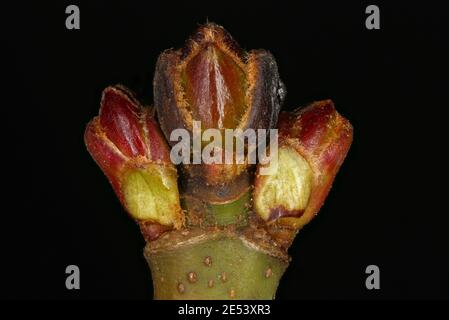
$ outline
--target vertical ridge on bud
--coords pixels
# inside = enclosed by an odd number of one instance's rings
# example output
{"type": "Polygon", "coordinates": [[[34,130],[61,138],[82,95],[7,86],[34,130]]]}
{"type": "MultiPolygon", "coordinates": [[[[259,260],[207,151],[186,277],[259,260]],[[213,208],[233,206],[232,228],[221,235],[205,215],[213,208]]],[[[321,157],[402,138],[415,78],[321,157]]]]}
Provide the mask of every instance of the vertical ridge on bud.
{"type": "Polygon", "coordinates": [[[172,228],[178,229],[182,226],[184,219],[180,204],[177,182],[177,172],[170,160],[168,147],[157,125],[151,117],[149,108],[143,108],[127,89],[121,86],[107,87],[103,92],[99,116],[94,118],[86,127],[85,136],[85,142],[88,150],[107,177],[121,202],[131,216],[140,224],[142,232],[147,239],[154,240],[163,232],[172,228]]]}
{"type": "Polygon", "coordinates": [[[132,101],[129,94],[127,94],[123,87],[117,86],[115,87],[109,87],[104,90],[102,97],[101,105],[99,114],[100,124],[109,140],[115,144],[126,156],[131,157],[139,155],[145,155],[145,147],[142,138],[141,126],[139,122],[139,108],[135,101],[132,101]]]}
{"type": "Polygon", "coordinates": [[[201,121],[204,127],[221,129],[228,128],[236,128],[246,108],[245,104],[246,80],[244,70],[235,62],[233,58],[224,52],[214,44],[206,43],[203,48],[199,50],[197,54],[188,61],[182,76],[187,102],[191,106],[193,118],[201,121]]]}

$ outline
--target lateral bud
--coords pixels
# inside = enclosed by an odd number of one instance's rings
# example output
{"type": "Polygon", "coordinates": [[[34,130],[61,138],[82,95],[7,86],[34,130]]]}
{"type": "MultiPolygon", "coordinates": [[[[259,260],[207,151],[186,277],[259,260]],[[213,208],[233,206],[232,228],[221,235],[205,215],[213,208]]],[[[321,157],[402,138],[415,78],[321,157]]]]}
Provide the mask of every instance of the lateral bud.
{"type": "Polygon", "coordinates": [[[149,108],[144,108],[140,104],[127,89],[122,86],[107,87],[103,92],[99,115],[88,123],[84,137],[87,148],[91,155],[107,177],[120,201],[132,218],[138,222],[146,239],[151,240],[156,238],[163,232],[173,228],[178,229],[183,225],[184,218],[180,205],[177,181],[177,174],[176,167],[170,162],[169,149],[156,123],[153,119],[149,108]]]}
{"type": "Polygon", "coordinates": [[[319,210],[328,194],[337,173],[350,147],[353,136],[353,130],[350,122],[339,114],[335,109],[331,100],[315,102],[304,108],[289,112],[281,113],[278,125],[279,129],[279,146],[277,162],[258,166],[258,172],[263,168],[269,171],[271,166],[276,166],[275,170],[266,176],[256,175],[254,195],[254,203],[256,214],[270,225],[270,232],[278,242],[288,247],[297,231],[310,221],[319,210]]]}

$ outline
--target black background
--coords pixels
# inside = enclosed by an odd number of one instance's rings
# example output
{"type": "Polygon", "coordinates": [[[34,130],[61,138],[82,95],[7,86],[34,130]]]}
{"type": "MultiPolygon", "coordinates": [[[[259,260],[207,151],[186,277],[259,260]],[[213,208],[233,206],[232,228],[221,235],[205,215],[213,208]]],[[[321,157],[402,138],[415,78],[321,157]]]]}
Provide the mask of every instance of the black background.
{"type": "Polygon", "coordinates": [[[2,48],[9,57],[3,61],[14,70],[10,78],[5,75],[8,100],[3,99],[2,114],[3,190],[1,229],[0,296],[4,298],[152,298],[151,275],[142,254],[144,244],[137,227],[125,214],[107,181],[85,149],[82,137],[86,123],[97,114],[102,89],[111,84],[122,83],[133,89],[145,104],[151,104],[153,71],[158,54],[164,49],[181,46],[198,25],[209,20],[223,25],[245,49],[264,48],[274,53],[288,92],[284,108],[291,109],[311,101],[332,98],[338,111],[349,119],[355,128],[353,145],[321,213],[298,236],[290,251],[293,260],[280,285],[277,299],[342,299],[449,298],[449,282],[447,185],[448,67],[446,55],[448,11],[434,4],[405,2],[394,6],[376,2],[271,2],[192,2],[150,1],[113,3],[109,1],[60,1],[56,4],[37,2],[22,3],[3,9],[3,19],[6,23],[2,48]],[[81,272],[81,291],[65,289],[65,267],[70,264],[79,265],[81,272]],[[365,267],[371,264],[379,265],[381,273],[381,290],[365,289],[365,267]],[[65,7],[76,3],[81,9],[81,30],[66,30],[65,7]],[[381,30],[367,30],[365,9],[368,4],[378,4],[381,14],[381,30]]]}

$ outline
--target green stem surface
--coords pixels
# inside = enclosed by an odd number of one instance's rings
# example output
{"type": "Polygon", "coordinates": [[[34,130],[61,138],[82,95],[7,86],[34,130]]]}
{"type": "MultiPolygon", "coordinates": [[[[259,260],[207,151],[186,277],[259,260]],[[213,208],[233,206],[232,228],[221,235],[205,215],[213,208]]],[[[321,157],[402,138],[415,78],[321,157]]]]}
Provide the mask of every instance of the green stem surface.
{"type": "Polygon", "coordinates": [[[188,231],[184,230],[165,235],[162,239],[147,244],[145,251],[145,256],[150,266],[153,280],[155,299],[261,299],[273,299],[281,277],[287,267],[288,262],[271,255],[245,239],[229,232],[221,231],[204,232],[203,230],[197,231],[188,231]]]}

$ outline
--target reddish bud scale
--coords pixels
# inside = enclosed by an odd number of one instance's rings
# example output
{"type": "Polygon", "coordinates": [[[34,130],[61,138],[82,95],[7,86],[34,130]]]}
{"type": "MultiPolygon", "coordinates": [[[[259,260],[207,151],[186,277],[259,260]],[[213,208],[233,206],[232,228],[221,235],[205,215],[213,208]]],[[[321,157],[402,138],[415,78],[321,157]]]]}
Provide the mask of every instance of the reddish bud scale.
{"type": "Polygon", "coordinates": [[[121,88],[112,88],[110,87],[104,90],[99,115],[100,125],[107,137],[121,152],[124,156],[129,157],[145,156],[147,154],[143,136],[144,135],[142,123],[141,123],[139,106],[127,92],[121,88]]]}
{"type": "Polygon", "coordinates": [[[246,79],[244,72],[241,68],[230,56],[226,54],[213,44],[206,44],[202,50],[187,63],[183,75],[184,88],[186,91],[187,102],[192,106],[197,106],[191,110],[194,119],[199,119],[205,128],[233,128],[237,127],[245,109],[245,92],[247,88],[246,79]]]}

